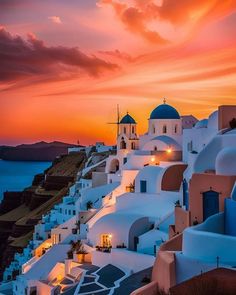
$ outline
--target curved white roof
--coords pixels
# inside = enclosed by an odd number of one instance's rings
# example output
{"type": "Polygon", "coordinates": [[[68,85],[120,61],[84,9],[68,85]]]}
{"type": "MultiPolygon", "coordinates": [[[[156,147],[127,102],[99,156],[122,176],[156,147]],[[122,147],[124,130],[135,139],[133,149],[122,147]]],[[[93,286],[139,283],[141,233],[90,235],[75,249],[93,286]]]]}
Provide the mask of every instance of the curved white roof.
{"type": "Polygon", "coordinates": [[[207,127],[211,129],[218,129],[218,112],[217,110],[215,111],[210,115],[208,119],[208,123],[207,127]]]}
{"type": "Polygon", "coordinates": [[[160,151],[164,151],[168,148],[170,147],[175,151],[181,151],[182,149],[181,145],[174,139],[166,135],[161,135],[153,138],[149,141],[143,146],[142,150],[153,150],[153,146],[157,146],[158,150],[160,151]]]}
{"type": "Polygon", "coordinates": [[[234,147],[228,147],[223,149],[218,153],[218,154],[216,158],[215,169],[216,167],[216,174],[223,175],[236,175],[236,148],[234,147]]]}
{"type": "Polygon", "coordinates": [[[156,137],[155,137],[151,140],[153,141],[158,140],[163,142],[170,146],[174,147],[182,149],[181,148],[181,147],[177,142],[177,141],[170,137],[165,135],[161,135],[156,137]]]}
{"type": "Polygon", "coordinates": [[[161,182],[165,169],[159,166],[150,165],[152,166],[147,166],[140,170],[135,179],[136,184],[137,182],[136,189],[137,189],[136,192],[139,192],[140,190],[140,182],[141,180],[145,180],[148,182],[147,193],[158,193],[160,190],[161,186],[161,182]]]}
{"type": "Polygon", "coordinates": [[[113,213],[102,216],[94,225],[97,229],[100,228],[102,232],[112,233],[118,229],[128,233],[130,228],[135,221],[141,218],[145,217],[145,216],[134,214],[124,214],[116,213],[113,213]]]}

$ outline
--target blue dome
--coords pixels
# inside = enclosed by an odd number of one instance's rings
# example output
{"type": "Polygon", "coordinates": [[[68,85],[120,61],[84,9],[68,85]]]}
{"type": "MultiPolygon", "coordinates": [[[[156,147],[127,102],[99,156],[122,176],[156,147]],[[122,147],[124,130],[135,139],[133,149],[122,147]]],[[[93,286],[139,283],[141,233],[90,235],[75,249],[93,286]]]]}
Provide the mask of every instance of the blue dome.
{"type": "Polygon", "coordinates": [[[135,120],[127,113],[122,119],[121,118],[120,124],[136,124],[135,120]]]}
{"type": "Polygon", "coordinates": [[[171,106],[167,104],[161,104],[153,110],[150,116],[150,119],[180,119],[180,116],[176,109],[171,106]]]}

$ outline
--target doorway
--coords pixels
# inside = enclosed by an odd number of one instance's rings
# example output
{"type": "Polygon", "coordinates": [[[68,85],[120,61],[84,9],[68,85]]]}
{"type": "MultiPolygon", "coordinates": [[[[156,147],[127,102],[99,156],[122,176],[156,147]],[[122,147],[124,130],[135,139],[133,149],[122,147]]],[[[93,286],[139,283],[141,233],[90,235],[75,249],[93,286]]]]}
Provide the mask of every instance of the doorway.
{"type": "Polygon", "coordinates": [[[203,195],[203,220],[206,220],[208,217],[217,213],[219,213],[219,193],[211,190],[210,191],[204,192],[203,195]]]}

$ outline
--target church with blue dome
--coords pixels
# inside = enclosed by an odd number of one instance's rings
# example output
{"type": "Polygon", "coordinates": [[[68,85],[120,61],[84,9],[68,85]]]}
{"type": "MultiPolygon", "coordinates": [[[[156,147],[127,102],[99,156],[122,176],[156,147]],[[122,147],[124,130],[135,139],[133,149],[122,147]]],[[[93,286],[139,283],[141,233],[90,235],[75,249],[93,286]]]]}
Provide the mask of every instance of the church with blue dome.
{"type": "Polygon", "coordinates": [[[182,121],[179,112],[172,106],[166,103],[166,100],[164,99],[163,103],[159,105],[154,109],[152,110],[148,119],[148,128],[147,132],[143,135],[138,136],[137,129],[137,124],[135,118],[128,113],[122,117],[122,118],[119,122],[119,129],[117,141],[117,150],[123,150],[136,151],[137,154],[140,149],[143,153],[147,152],[146,153],[170,150],[177,151],[181,151],[182,141],[182,121]]]}
{"type": "Polygon", "coordinates": [[[173,107],[165,103],[162,104],[158,106],[151,112],[150,119],[180,119],[180,116],[177,110],[173,107]]]}
{"type": "Polygon", "coordinates": [[[166,100],[164,99],[163,103],[157,106],[150,114],[148,122],[148,132],[140,137],[140,148],[144,151],[161,151],[169,149],[181,151],[182,141],[182,120],[180,116],[178,111],[172,106],[166,103],[166,100]]]}

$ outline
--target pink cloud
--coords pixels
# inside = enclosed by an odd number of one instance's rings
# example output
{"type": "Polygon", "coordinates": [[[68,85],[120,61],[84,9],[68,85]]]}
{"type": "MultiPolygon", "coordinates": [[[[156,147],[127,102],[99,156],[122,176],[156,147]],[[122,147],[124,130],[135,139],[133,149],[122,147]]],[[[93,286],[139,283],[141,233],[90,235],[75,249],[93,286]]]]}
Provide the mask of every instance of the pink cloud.
{"type": "Polygon", "coordinates": [[[62,24],[61,18],[58,16],[50,16],[47,18],[53,22],[53,23],[58,24],[62,24]]]}
{"type": "Polygon", "coordinates": [[[54,79],[67,79],[73,76],[81,76],[83,73],[93,77],[99,76],[108,71],[114,71],[118,69],[118,65],[104,60],[94,55],[88,55],[84,53],[76,47],[55,46],[47,47],[43,41],[38,39],[32,34],[28,34],[28,39],[26,40],[19,36],[13,36],[2,27],[0,27],[0,59],[1,63],[0,72],[0,80],[5,82],[10,81],[16,81],[31,77],[38,77],[48,79],[49,76],[54,79]]]}

